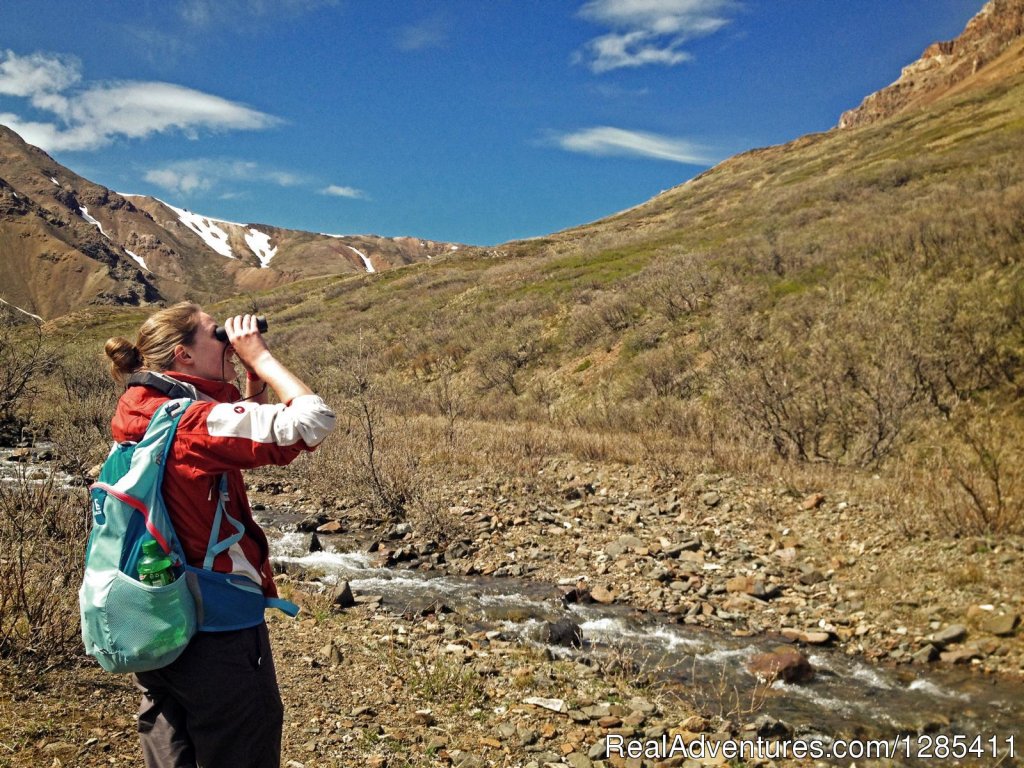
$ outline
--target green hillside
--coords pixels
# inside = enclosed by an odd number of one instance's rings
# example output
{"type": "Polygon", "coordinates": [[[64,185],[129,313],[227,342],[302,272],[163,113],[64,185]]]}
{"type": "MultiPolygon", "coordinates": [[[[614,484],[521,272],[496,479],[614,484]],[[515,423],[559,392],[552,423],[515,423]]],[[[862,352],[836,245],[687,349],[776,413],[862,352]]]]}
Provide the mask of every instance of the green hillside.
{"type": "MultiPolygon", "coordinates": [[[[465,424],[467,431],[529,426],[544,452],[568,451],[586,459],[656,459],[681,466],[697,457],[720,466],[765,468],[768,458],[926,477],[941,469],[943,488],[927,483],[931,500],[968,529],[999,529],[1021,525],[1020,425],[1024,336],[1024,77],[1018,76],[867,127],[807,136],[786,145],[746,152],[642,205],[606,220],[539,239],[475,250],[382,274],[311,280],[221,304],[218,313],[255,307],[271,316],[271,342],[331,394],[376,390],[382,415],[465,424]]],[[[92,314],[91,339],[131,328],[139,312],[92,314]]],[[[81,333],[81,317],[54,325],[81,333]]]]}

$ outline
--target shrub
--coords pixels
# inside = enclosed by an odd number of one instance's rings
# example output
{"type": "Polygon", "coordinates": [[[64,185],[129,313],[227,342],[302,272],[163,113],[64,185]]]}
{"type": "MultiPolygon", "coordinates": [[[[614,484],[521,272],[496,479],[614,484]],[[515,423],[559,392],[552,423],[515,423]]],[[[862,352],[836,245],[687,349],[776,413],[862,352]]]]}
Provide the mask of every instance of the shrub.
{"type": "Polygon", "coordinates": [[[57,359],[57,353],[46,340],[39,324],[23,322],[7,305],[0,305],[0,423],[14,419],[22,406],[36,394],[44,377],[51,372],[57,359]]]}
{"type": "Polygon", "coordinates": [[[13,482],[0,483],[0,655],[31,663],[50,664],[62,662],[73,656],[80,645],[77,592],[81,576],[81,560],[89,525],[88,503],[84,492],[64,489],[58,485],[53,474],[42,480],[32,480],[23,469],[13,482]]]}

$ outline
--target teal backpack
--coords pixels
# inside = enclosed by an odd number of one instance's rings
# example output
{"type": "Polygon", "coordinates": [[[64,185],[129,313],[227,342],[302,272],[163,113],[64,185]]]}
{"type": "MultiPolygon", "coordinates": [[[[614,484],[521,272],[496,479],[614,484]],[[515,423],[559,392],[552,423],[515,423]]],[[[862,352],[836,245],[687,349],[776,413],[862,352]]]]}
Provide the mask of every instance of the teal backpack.
{"type": "Polygon", "coordinates": [[[193,400],[179,397],[158,407],[142,440],[136,444],[114,444],[90,493],[93,526],[87,543],[84,580],[79,592],[82,632],[86,650],[109,672],[145,672],[173,663],[197,631],[230,631],[262,624],[266,607],[275,607],[294,617],[299,608],[288,601],[264,596],[260,585],[243,576],[213,572],[214,558],[242,538],[245,526],[226,512],[227,478],[221,475],[219,500],[202,569],[187,564],[160,491],[167,457],[179,420],[193,400]],[[143,543],[152,537],[173,562],[174,582],[161,586],[150,586],[139,581],[138,568],[143,543]],[[220,541],[216,540],[224,519],[236,532],[220,541]]]}

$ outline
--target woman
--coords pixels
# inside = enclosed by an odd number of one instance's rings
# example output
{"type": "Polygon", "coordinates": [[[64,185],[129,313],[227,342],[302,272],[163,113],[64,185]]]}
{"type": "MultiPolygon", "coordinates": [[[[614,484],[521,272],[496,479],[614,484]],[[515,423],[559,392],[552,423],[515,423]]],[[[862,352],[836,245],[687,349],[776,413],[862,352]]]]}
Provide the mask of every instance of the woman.
{"type": "MultiPolygon", "coordinates": [[[[155,410],[168,399],[185,396],[196,400],[181,417],[166,465],[162,493],[188,563],[202,568],[217,505],[220,479],[226,475],[228,486],[227,513],[245,526],[242,538],[214,559],[213,570],[244,576],[261,585],[266,597],[276,597],[265,534],[252,516],[240,470],[269,464],[286,465],[304,451],[312,451],[334,427],[334,415],[321,398],[273,356],[250,314],[226,319],[227,344],[215,338],[216,321],[195,304],[180,303],[151,315],[141,326],[135,345],[120,337],[108,339],[105,348],[115,378],[126,385],[112,421],[113,438],[118,442],[140,441],[155,410]],[[233,383],[232,357],[237,356],[247,371],[245,400],[233,383]],[[267,386],[274,391],[281,403],[267,404],[267,386]]],[[[148,768],[275,768],[279,767],[283,710],[265,622],[252,627],[231,632],[199,632],[177,660],[165,668],[135,675],[143,694],[137,727],[148,768]]],[[[218,540],[234,533],[223,524],[218,540]]]]}

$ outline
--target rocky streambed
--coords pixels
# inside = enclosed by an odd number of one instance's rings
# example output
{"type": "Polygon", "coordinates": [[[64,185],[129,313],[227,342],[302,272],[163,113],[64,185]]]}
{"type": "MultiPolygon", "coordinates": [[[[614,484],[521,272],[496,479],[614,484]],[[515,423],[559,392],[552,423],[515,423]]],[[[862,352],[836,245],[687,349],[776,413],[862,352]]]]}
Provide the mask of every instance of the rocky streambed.
{"type": "MultiPolygon", "coordinates": [[[[905,733],[1012,734],[1018,729],[1024,691],[1017,681],[987,678],[958,669],[926,670],[878,665],[831,648],[798,642],[786,646],[787,637],[768,634],[741,636],[680,623],[671,615],[589,600],[580,585],[554,585],[512,577],[445,575],[436,570],[374,566],[387,558],[363,552],[318,550],[309,553],[310,535],[291,532],[274,540],[274,557],[287,574],[315,575],[328,586],[333,600],[343,604],[368,604],[404,616],[451,612],[462,626],[487,638],[539,647],[550,655],[600,669],[616,663],[635,677],[656,681],[661,688],[687,694],[703,711],[749,719],[748,725],[789,737],[828,739],[832,737],[891,738],[905,733]]],[[[472,648],[452,646],[449,652],[472,656],[472,648]]]]}
{"type": "MultiPolygon", "coordinates": [[[[963,734],[1020,740],[1024,547],[1019,537],[954,538],[920,521],[906,521],[856,490],[791,486],[724,475],[680,475],[638,466],[606,466],[559,460],[547,462],[529,477],[484,476],[441,485],[436,519],[382,526],[356,499],[310,499],[298,488],[257,475],[250,496],[273,537],[282,588],[305,605],[299,622],[271,618],[271,627],[286,706],[285,764],[293,768],[323,765],[400,766],[690,765],[721,762],[607,759],[608,737],[649,740],[675,736],[712,739],[963,734]]],[[[133,765],[138,759],[131,723],[135,695],[129,681],[102,674],[85,660],[80,668],[52,671],[34,682],[0,665],[11,708],[0,712],[0,742],[15,750],[10,765],[133,765]],[[80,701],[104,702],[99,709],[77,707],[80,701]]],[[[8,482],[39,482],[53,463],[31,453],[0,463],[8,482]]],[[[1003,757],[962,761],[963,765],[1015,764],[1003,757]]]]}

